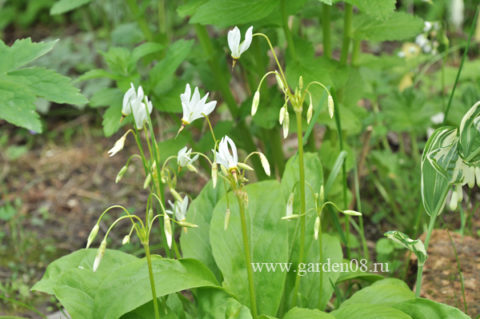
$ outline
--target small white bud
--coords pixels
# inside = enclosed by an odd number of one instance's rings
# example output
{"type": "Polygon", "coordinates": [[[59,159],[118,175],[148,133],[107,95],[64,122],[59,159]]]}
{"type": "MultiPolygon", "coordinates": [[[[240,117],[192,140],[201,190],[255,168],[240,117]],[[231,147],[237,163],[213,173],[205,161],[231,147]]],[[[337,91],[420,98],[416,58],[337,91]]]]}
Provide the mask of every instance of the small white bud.
{"type": "Polygon", "coordinates": [[[285,107],[285,105],[280,109],[279,118],[279,124],[282,125],[285,118],[286,105],[285,107]]]}
{"type": "Polygon", "coordinates": [[[465,182],[468,184],[469,188],[473,188],[475,185],[475,167],[465,166],[464,173],[465,178],[465,182]]]}
{"type": "Polygon", "coordinates": [[[361,216],[363,215],[359,212],[352,210],[345,210],[341,212],[344,214],[350,216],[361,216]]]}
{"type": "Polygon", "coordinates": [[[263,153],[259,153],[261,163],[264,170],[267,176],[270,176],[271,172],[270,167],[268,160],[264,154],[263,153]]]}
{"type": "Polygon", "coordinates": [[[164,214],[164,231],[167,242],[169,249],[171,248],[172,244],[173,235],[170,220],[170,216],[169,218],[168,214],[164,214]]]}
{"type": "Polygon", "coordinates": [[[334,114],[334,102],[333,98],[329,93],[328,98],[328,110],[330,118],[333,118],[334,114]]]}
{"type": "Polygon", "coordinates": [[[128,168],[128,166],[126,165],[121,168],[121,169],[118,173],[115,180],[115,183],[117,183],[122,179],[128,168]]]}
{"type": "Polygon", "coordinates": [[[193,164],[189,164],[186,166],[187,168],[190,172],[197,173],[198,171],[195,166],[191,165],[193,164]]]}
{"type": "Polygon", "coordinates": [[[93,272],[96,272],[102,259],[105,253],[107,242],[106,243],[106,238],[104,238],[100,246],[97,251],[93,266],[93,272]]]}
{"type": "Polygon", "coordinates": [[[112,157],[124,148],[125,141],[127,136],[130,131],[127,131],[121,138],[116,141],[114,145],[108,152],[109,157],[112,157]]]}
{"type": "Polygon", "coordinates": [[[310,124],[313,114],[313,105],[312,98],[310,95],[310,102],[307,112],[307,123],[310,124]]]}
{"type": "Polygon", "coordinates": [[[229,208],[228,207],[225,214],[224,225],[224,230],[226,231],[228,228],[231,212],[229,208]]]}
{"type": "Polygon", "coordinates": [[[86,248],[89,248],[92,242],[93,242],[97,235],[99,230],[99,224],[97,223],[92,229],[88,237],[86,248]]]}
{"type": "Polygon", "coordinates": [[[315,220],[314,229],[314,236],[315,240],[318,240],[318,237],[321,224],[321,221],[319,216],[317,216],[315,220]]]}
{"type": "Polygon", "coordinates": [[[251,115],[254,116],[256,113],[258,109],[260,96],[260,92],[258,91],[256,91],[253,98],[251,111],[251,115]]]}
{"type": "Polygon", "coordinates": [[[179,223],[178,224],[183,227],[193,228],[197,228],[198,226],[198,225],[191,223],[184,221],[186,220],[181,220],[177,222],[179,223]]]}
{"type": "Polygon", "coordinates": [[[304,83],[303,80],[303,76],[300,76],[299,79],[299,89],[302,90],[303,88],[304,83]]]}
{"type": "Polygon", "coordinates": [[[144,189],[148,188],[149,185],[151,181],[151,174],[148,174],[146,178],[145,179],[143,186],[144,189]]]}
{"type": "Polygon", "coordinates": [[[458,202],[462,202],[463,198],[463,191],[462,186],[461,184],[457,184],[456,186],[456,190],[458,198],[458,202]]]}
{"type": "Polygon", "coordinates": [[[282,129],[283,127],[283,135],[285,139],[288,135],[289,127],[289,115],[288,110],[285,109],[285,118],[283,122],[282,129]]]}
{"type": "Polygon", "coordinates": [[[213,164],[212,167],[211,174],[212,176],[212,180],[213,188],[216,188],[217,181],[218,169],[217,164],[213,164]]]}
{"type": "Polygon", "coordinates": [[[476,167],[475,170],[476,182],[478,187],[480,187],[480,167],[476,167]]]}
{"type": "Polygon", "coordinates": [[[126,235],[123,239],[122,241],[122,245],[126,245],[126,244],[130,243],[130,235],[126,235]]]}
{"type": "Polygon", "coordinates": [[[449,205],[449,209],[452,211],[456,210],[457,209],[458,201],[458,195],[455,189],[454,191],[452,191],[451,197],[449,205]]]}
{"type": "Polygon", "coordinates": [[[319,198],[322,203],[324,202],[325,198],[325,196],[324,185],[321,185],[320,189],[319,198]]]}
{"type": "Polygon", "coordinates": [[[284,85],[284,84],[281,78],[277,72],[275,72],[275,76],[277,83],[278,86],[281,91],[283,92],[285,88],[284,85]]]}

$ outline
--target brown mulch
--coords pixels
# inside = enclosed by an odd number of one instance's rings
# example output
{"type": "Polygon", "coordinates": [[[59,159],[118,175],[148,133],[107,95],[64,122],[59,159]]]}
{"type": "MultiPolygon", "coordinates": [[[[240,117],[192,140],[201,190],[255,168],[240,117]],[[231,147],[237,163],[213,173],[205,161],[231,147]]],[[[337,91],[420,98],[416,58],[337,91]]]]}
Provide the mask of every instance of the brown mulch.
{"type": "MultiPolygon", "coordinates": [[[[451,241],[447,230],[434,230],[431,237],[428,249],[428,258],[425,265],[423,279],[421,295],[423,297],[454,306],[464,311],[464,301],[463,299],[460,275],[455,254],[456,249],[461,270],[463,274],[465,295],[468,310],[468,314],[474,318],[480,314],[480,239],[469,236],[463,236],[450,230],[451,241]],[[456,248],[453,247],[452,239],[456,248]]],[[[424,241],[425,234],[421,237],[424,241]]]]}

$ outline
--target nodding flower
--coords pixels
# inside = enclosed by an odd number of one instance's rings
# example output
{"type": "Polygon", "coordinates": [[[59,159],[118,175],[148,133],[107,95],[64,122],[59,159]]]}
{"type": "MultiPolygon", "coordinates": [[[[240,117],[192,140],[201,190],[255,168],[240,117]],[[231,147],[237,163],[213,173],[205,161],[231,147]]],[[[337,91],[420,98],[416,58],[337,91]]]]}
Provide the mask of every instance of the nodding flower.
{"type": "Polygon", "coordinates": [[[232,58],[236,60],[240,58],[241,54],[242,54],[250,47],[252,40],[253,25],[246,30],[244,41],[240,43],[241,37],[241,33],[238,27],[234,26],[236,27],[228,32],[228,43],[232,58]]]}
{"type": "Polygon", "coordinates": [[[215,108],[217,101],[206,102],[209,94],[207,93],[204,97],[200,98],[198,87],[195,87],[194,92],[192,97],[191,87],[187,83],[186,88],[184,93],[180,95],[183,110],[182,127],[191,123],[195,120],[209,115],[215,108]]]}
{"type": "Polygon", "coordinates": [[[216,162],[222,166],[229,171],[236,170],[238,165],[238,160],[237,149],[234,142],[227,136],[224,136],[219,143],[218,152],[216,152],[216,162]]]}

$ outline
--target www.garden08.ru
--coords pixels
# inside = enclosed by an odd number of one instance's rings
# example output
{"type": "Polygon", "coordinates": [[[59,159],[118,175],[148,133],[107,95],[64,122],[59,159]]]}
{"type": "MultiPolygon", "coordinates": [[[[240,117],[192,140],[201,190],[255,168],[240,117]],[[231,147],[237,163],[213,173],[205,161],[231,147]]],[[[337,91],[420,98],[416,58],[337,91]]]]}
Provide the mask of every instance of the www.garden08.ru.
{"type": "Polygon", "coordinates": [[[331,272],[371,272],[375,273],[380,272],[389,272],[389,263],[371,263],[370,265],[366,259],[353,259],[348,262],[339,263],[331,261],[329,257],[325,263],[302,263],[298,264],[298,267],[293,267],[293,263],[269,262],[252,262],[251,265],[254,272],[278,272],[276,271],[285,272],[297,272],[302,276],[308,273],[331,272]]]}

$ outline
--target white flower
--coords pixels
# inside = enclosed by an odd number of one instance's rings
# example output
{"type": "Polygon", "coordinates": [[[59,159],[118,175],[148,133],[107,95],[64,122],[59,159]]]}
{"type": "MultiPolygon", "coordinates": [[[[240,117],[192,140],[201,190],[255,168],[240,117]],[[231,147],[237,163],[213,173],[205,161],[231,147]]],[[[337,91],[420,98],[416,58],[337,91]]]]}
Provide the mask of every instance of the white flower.
{"type": "Polygon", "coordinates": [[[188,147],[186,146],[180,150],[177,155],[177,164],[181,167],[186,167],[189,165],[190,165],[197,160],[199,156],[198,154],[196,155],[192,158],[191,155],[192,149],[188,149],[188,147]]]}
{"type": "Polygon", "coordinates": [[[430,118],[431,122],[435,124],[439,124],[443,123],[444,119],[444,113],[442,112],[440,112],[434,115],[430,118]]]}
{"type": "Polygon", "coordinates": [[[131,83],[131,88],[125,93],[123,101],[122,109],[122,113],[125,117],[133,113],[134,120],[137,129],[142,129],[145,121],[146,121],[149,114],[151,114],[153,107],[151,101],[149,101],[147,96],[145,96],[143,90],[140,85],[136,93],[133,83],[131,83]]]}
{"type": "Polygon", "coordinates": [[[252,41],[252,36],[253,26],[250,26],[245,33],[245,37],[244,41],[240,43],[241,37],[240,30],[236,27],[228,32],[228,43],[231,53],[232,59],[239,59],[242,53],[246,51],[249,47],[252,41]]]}
{"type": "Polygon", "coordinates": [[[188,206],[189,201],[188,196],[185,196],[183,200],[174,202],[173,204],[170,200],[169,203],[170,207],[171,205],[171,210],[166,210],[167,214],[174,215],[176,220],[178,221],[182,221],[186,219],[186,217],[188,206]]]}
{"type": "Polygon", "coordinates": [[[458,29],[461,29],[462,26],[464,21],[464,0],[453,0],[451,1],[450,14],[450,20],[454,26],[458,29]]]}
{"type": "Polygon", "coordinates": [[[127,131],[123,136],[116,141],[114,145],[108,152],[109,157],[112,157],[124,148],[125,141],[127,136],[130,131],[127,131]]]}
{"type": "Polygon", "coordinates": [[[215,152],[216,156],[216,163],[221,164],[225,169],[229,170],[237,168],[238,160],[237,149],[233,141],[227,136],[224,136],[219,144],[218,151],[219,152],[215,152]]]}
{"type": "Polygon", "coordinates": [[[182,121],[183,125],[187,125],[195,120],[204,116],[208,116],[214,109],[217,102],[213,101],[206,103],[209,94],[208,93],[202,98],[200,98],[200,94],[197,86],[192,96],[191,91],[191,87],[187,83],[186,88],[184,93],[180,95],[182,105],[183,113],[182,121]]]}

